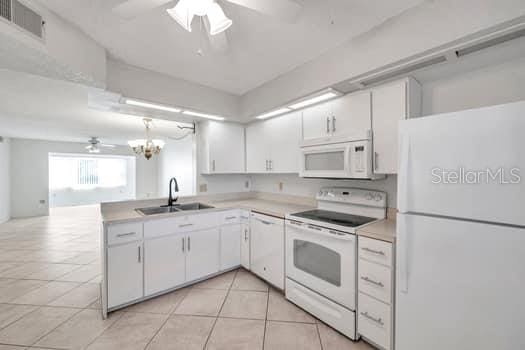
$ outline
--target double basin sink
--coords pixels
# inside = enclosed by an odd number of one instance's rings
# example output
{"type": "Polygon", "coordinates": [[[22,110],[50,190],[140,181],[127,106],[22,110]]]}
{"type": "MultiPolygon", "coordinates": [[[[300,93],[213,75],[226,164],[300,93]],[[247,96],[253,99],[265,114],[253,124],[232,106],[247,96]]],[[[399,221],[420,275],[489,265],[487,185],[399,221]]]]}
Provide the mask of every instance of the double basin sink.
{"type": "Polygon", "coordinates": [[[210,209],[214,208],[214,207],[200,203],[186,203],[184,204],[175,204],[171,206],[164,206],[143,208],[135,209],[136,211],[145,216],[161,214],[178,212],[183,211],[190,211],[197,210],[210,209]]]}

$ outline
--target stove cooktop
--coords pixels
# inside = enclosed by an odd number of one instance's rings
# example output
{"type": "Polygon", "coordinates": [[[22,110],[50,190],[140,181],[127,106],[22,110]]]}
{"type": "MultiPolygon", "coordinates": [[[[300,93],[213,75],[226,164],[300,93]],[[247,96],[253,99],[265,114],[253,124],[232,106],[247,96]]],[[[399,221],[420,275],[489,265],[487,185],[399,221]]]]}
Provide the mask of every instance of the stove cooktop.
{"type": "Polygon", "coordinates": [[[295,217],[303,218],[336,225],[347,227],[356,227],[372,222],[378,219],[374,218],[342,213],[317,209],[298,213],[291,214],[295,217]]]}

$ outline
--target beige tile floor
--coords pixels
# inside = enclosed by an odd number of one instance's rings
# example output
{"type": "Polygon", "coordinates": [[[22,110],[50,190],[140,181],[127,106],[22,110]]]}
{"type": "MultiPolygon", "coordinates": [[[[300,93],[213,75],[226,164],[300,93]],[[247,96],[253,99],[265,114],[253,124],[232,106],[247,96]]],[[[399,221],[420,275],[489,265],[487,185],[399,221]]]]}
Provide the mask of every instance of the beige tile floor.
{"type": "Polygon", "coordinates": [[[368,350],[373,348],[363,342],[352,342],[285,299],[283,295],[252,274],[241,269],[112,313],[106,321],[101,318],[99,294],[100,270],[100,218],[98,205],[81,207],[53,209],[49,217],[19,219],[0,225],[0,350],[29,349],[154,349],[158,350],[181,349],[279,349],[368,350]]]}

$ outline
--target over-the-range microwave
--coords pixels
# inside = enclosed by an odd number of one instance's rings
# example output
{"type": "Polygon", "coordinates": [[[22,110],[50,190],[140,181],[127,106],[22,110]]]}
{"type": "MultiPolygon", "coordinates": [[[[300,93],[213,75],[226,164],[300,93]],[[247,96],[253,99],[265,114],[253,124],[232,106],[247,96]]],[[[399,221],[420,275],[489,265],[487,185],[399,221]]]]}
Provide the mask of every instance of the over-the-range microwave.
{"type": "Polygon", "coordinates": [[[300,176],[307,178],[329,178],[352,179],[363,179],[372,180],[384,178],[384,175],[375,175],[373,169],[372,132],[368,131],[360,134],[352,135],[345,138],[330,139],[306,141],[301,144],[301,159],[300,176]]]}

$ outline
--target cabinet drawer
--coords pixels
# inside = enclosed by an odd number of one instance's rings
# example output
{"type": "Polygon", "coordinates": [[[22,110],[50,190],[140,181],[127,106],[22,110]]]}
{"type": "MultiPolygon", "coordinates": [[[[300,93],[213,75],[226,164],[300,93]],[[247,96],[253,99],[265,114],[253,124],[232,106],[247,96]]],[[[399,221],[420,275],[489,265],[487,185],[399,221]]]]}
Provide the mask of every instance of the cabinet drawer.
{"type": "Polygon", "coordinates": [[[374,297],[389,304],[391,303],[392,294],[392,273],[391,269],[385,266],[369,262],[359,258],[358,265],[358,290],[374,297]]]}
{"type": "Polygon", "coordinates": [[[142,239],[143,235],[143,223],[126,223],[122,224],[111,225],[107,227],[107,244],[112,245],[130,242],[142,239]]]}
{"type": "Polygon", "coordinates": [[[221,225],[236,224],[240,223],[240,220],[241,214],[239,210],[230,210],[226,211],[220,212],[217,213],[220,226],[221,225]]]}
{"type": "Polygon", "coordinates": [[[391,306],[376,300],[362,293],[359,293],[358,298],[358,333],[374,343],[387,350],[391,349],[392,323],[391,316],[392,318],[391,306]]]}
{"type": "Polygon", "coordinates": [[[359,258],[361,258],[384,265],[392,268],[392,244],[387,242],[379,241],[381,240],[372,239],[360,236],[359,239],[359,258]]]}
{"type": "Polygon", "coordinates": [[[196,231],[218,226],[216,213],[208,213],[206,214],[185,215],[162,219],[148,221],[144,223],[144,238],[151,238],[163,236],[176,233],[196,231]]]}

